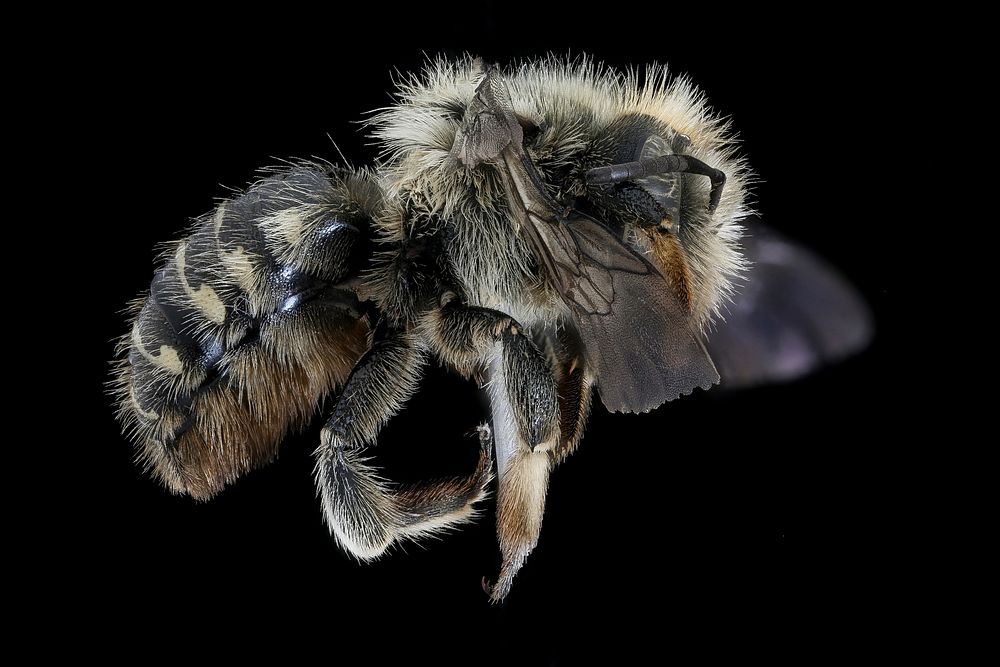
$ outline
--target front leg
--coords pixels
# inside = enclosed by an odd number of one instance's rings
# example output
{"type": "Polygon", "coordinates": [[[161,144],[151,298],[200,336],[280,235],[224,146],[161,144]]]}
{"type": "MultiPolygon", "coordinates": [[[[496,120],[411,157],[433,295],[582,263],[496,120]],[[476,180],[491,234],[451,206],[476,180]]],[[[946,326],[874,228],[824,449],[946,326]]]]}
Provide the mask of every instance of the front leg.
{"type": "Polygon", "coordinates": [[[560,411],[556,382],[548,362],[520,325],[510,316],[495,310],[464,305],[454,298],[445,298],[446,304],[426,316],[422,325],[438,356],[467,375],[480,366],[486,367],[493,420],[493,430],[499,480],[497,527],[503,561],[498,580],[491,590],[491,599],[497,603],[507,595],[514,577],[537,542],[540,532],[553,452],[560,446],[560,411]]]}

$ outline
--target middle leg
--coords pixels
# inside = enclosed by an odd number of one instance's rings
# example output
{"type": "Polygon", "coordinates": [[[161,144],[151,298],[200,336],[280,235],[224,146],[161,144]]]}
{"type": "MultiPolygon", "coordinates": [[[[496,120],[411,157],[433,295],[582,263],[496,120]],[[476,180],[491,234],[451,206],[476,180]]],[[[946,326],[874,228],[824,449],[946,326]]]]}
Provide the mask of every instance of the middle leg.
{"type": "Polygon", "coordinates": [[[342,547],[363,561],[377,558],[393,543],[406,538],[412,539],[439,531],[474,518],[474,503],[483,498],[492,479],[491,434],[487,427],[480,428],[480,457],[476,470],[467,478],[426,483],[399,488],[384,480],[369,463],[363,448],[373,443],[385,422],[399,411],[415,390],[424,362],[424,356],[416,339],[410,334],[379,327],[371,349],[356,365],[321,435],[321,445],[316,451],[316,477],[326,522],[342,547]]]}

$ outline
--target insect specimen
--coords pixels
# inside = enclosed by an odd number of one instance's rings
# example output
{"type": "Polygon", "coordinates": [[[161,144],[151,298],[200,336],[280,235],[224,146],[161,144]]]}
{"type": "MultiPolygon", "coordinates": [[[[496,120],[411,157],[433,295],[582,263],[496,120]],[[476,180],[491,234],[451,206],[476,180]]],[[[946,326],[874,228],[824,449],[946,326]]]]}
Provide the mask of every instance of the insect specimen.
{"type": "Polygon", "coordinates": [[[419,538],[469,521],[497,475],[497,533],[503,560],[491,597],[501,601],[539,537],[550,470],[579,446],[595,392],[610,411],[643,412],[720,380],[713,354],[737,384],[794,376],[861,345],[867,331],[864,308],[846,285],[800,249],[764,231],[741,242],[749,168],[737,154],[726,124],[708,112],[704,97],[687,80],[653,67],[644,81],[590,64],[543,60],[503,70],[464,60],[438,62],[400,86],[396,103],[372,117],[371,131],[384,152],[376,168],[359,170],[304,161],[277,170],[202,218],[166,255],[122,342],[115,383],[120,416],[148,469],[173,492],[207,500],[243,473],[273,459],[286,432],[310,422],[327,396],[333,398],[316,452],[315,474],[326,522],[342,547],[362,560],[377,558],[398,541],[419,538]],[[465,478],[402,487],[383,478],[369,458],[381,428],[417,389],[425,366],[434,361],[485,385],[493,416],[480,429],[479,466],[465,478]],[[793,324],[774,331],[770,313],[797,308],[830,337],[801,336],[794,354],[772,342],[796,333],[793,324]],[[737,299],[729,325],[709,334],[748,268],[744,247],[753,254],[745,284],[754,301],[737,299]]]}

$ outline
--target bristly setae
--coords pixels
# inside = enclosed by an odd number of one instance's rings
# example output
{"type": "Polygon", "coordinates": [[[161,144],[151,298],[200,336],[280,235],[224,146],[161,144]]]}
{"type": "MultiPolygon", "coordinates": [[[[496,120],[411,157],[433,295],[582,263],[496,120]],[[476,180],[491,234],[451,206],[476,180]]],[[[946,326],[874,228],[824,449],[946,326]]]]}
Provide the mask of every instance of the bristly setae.
{"type": "MultiPolygon", "coordinates": [[[[469,521],[493,481],[494,456],[498,481],[497,529],[503,562],[491,599],[501,601],[539,536],[550,469],[576,448],[584,432],[594,388],[611,411],[641,412],[719,381],[706,333],[732,292],[732,281],[746,268],[740,245],[749,170],[736,153],[730,133],[690,82],[653,66],[642,80],[581,61],[540,60],[501,71],[467,59],[435,62],[421,75],[401,83],[395,104],[375,114],[369,127],[384,151],[377,170],[355,170],[304,161],[276,171],[204,216],[167,255],[120,346],[114,381],[119,415],[145,466],[173,492],[207,500],[243,473],[273,459],[285,434],[309,422],[327,395],[335,397],[317,448],[315,474],[326,522],[343,548],[361,559],[374,559],[400,540],[414,539],[469,521]],[[484,383],[491,403],[492,423],[480,427],[480,463],[469,477],[404,487],[383,479],[368,458],[381,428],[417,390],[424,367],[433,360],[484,383]]],[[[763,377],[773,360],[765,354],[736,354],[741,378],[763,377]]],[[[751,323],[739,341],[762,339],[751,323]]]]}

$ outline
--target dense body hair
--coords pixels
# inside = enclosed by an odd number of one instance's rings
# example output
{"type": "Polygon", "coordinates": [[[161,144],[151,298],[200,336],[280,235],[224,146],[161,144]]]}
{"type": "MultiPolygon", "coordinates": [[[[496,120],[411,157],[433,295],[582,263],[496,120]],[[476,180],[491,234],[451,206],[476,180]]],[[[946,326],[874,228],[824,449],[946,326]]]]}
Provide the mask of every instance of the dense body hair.
{"type": "Polygon", "coordinates": [[[357,296],[345,285],[359,269],[350,258],[360,245],[360,230],[381,204],[381,195],[367,173],[352,174],[321,164],[301,162],[269,174],[242,194],[222,202],[212,213],[197,220],[186,237],[165,250],[148,296],[136,302],[129,333],[121,339],[113,386],[123,427],[138,442],[138,460],[171,490],[206,500],[245,472],[273,459],[286,432],[309,422],[324,397],[344,382],[368,344],[369,323],[359,316],[357,296]]]}
{"type": "MultiPolygon", "coordinates": [[[[637,72],[622,73],[585,59],[570,61],[554,58],[519,64],[504,74],[516,112],[542,126],[527,148],[543,175],[565,174],[561,181],[551,178],[556,194],[579,194],[582,171],[594,163],[593,146],[615,122],[634,115],[650,116],[669,130],[690,138],[690,154],[722,170],[728,176],[723,197],[714,215],[705,213],[709,184],[696,175],[684,175],[684,189],[695,194],[684,201],[684,225],[679,234],[692,280],[692,314],[699,328],[707,326],[724,305],[743,266],[738,243],[742,232],[739,220],[749,214],[745,192],[752,175],[736,151],[736,144],[728,124],[709,110],[706,98],[686,77],[671,77],[665,66],[650,66],[641,82],[637,72]]],[[[437,60],[422,74],[399,82],[397,103],[377,113],[372,120],[373,135],[383,143],[385,161],[378,173],[387,198],[409,214],[390,216],[379,222],[382,233],[389,239],[399,239],[449,225],[455,236],[450,256],[454,269],[480,304],[515,303],[537,283],[525,239],[514,230],[500,177],[495,170],[464,170],[450,154],[465,111],[482,76],[482,64],[470,58],[457,61],[437,60]]],[[[634,245],[655,256],[665,253],[644,235],[634,234],[634,245]]]]}
{"type": "Polygon", "coordinates": [[[588,61],[538,60],[500,71],[468,59],[434,61],[423,74],[400,82],[396,103],[375,113],[369,124],[384,152],[373,172],[302,163],[277,171],[202,218],[166,257],[121,344],[115,377],[119,416],[138,444],[139,457],[170,490],[206,500],[246,471],[273,458],[286,431],[304,425],[326,396],[335,395],[316,454],[316,478],[326,522],[342,547],[360,559],[377,558],[394,544],[440,531],[472,519],[497,470],[498,537],[504,561],[491,598],[501,600],[539,537],[550,470],[580,445],[595,389],[609,410],[645,411],[719,379],[704,344],[704,333],[730,294],[743,265],[738,245],[749,175],[725,123],[711,113],[694,85],[654,65],[644,77],[610,70],[588,61]],[[491,404],[492,424],[480,427],[480,463],[468,477],[401,487],[382,478],[366,453],[381,429],[417,389],[425,366],[432,360],[484,383],[491,404]],[[675,166],[605,184],[591,177],[596,170],[642,163],[675,166]],[[709,196],[725,181],[717,207],[709,196]]]}

